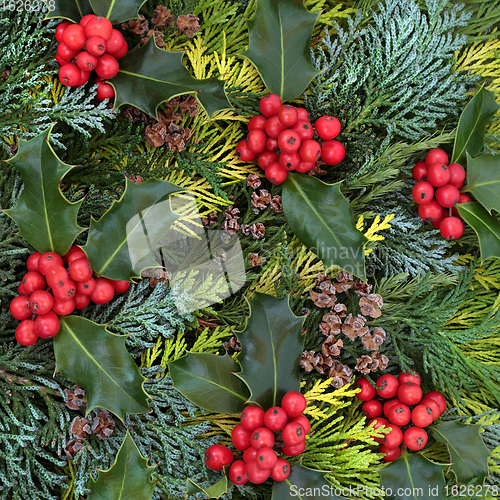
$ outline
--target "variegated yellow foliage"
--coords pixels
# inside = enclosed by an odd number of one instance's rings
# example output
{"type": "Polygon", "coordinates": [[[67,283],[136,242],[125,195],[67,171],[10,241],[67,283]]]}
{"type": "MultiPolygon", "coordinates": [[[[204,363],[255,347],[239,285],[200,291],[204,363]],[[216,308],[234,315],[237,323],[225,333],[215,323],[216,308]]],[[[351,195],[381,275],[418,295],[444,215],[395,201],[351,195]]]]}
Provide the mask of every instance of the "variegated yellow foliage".
{"type": "MultiPolygon", "coordinates": [[[[383,230],[388,229],[392,226],[388,223],[395,217],[395,214],[390,214],[385,216],[384,220],[380,222],[381,216],[377,215],[371,225],[364,234],[369,241],[372,242],[381,241],[385,239],[382,235],[376,233],[383,230]]],[[[356,227],[359,231],[363,231],[365,226],[364,217],[365,216],[361,215],[356,223],[356,227]]],[[[365,249],[365,255],[370,254],[373,250],[373,245],[372,248],[365,249]]]]}

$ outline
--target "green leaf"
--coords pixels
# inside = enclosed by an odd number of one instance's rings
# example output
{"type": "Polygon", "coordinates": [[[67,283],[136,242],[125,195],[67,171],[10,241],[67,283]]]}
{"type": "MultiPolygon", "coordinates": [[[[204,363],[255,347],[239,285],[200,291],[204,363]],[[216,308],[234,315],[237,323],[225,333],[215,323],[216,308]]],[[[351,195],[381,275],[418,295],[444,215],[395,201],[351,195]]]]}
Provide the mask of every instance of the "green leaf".
{"type": "Polygon", "coordinates": [[[472,193],[477,200],[491,213],[493,208],[500,213],[500,155],[484,155],[474,158],[467,154],[467,184],[464,189],[472,193]]]}
{"type": "Polygon", "coordinates": [[[474,202],[457,204],[457,209],[460,215],[464,220],[468,224],[473,228],[477,235],[479,240],[481,262],[492,257],[500,257],[500,223],[497,216],[489,214],[480,203],[474,202]]]}
{"type": "Polygon", "coordinates": [[[58,373],[59,372],[87,391],[87,413],[96,407],[105,408],[123,420],[125,413],[137,414],[149,411],[148,396],[143,388],[144,378],[141,374],[137,365],[126,349],[125,344],[126,337],[113,334],[107,331],[104,325],[100,325],[82,317],[74,316],[60,317],[61,328],[53,340],[58,373]]]}
{"type": "Polygon", "coordinates": [[[207,353],[188,353],[186,355],[168,364],[174,388],[195,404],[209,411],[220,413],[237,413],[241,412],[250,395],[248,388],[233,372],[238,371],[240,367],[229,355],[220,356],[207,353]]]}
{"type": "Polygon", "coordinates": [[[49,7],[49,12],[45,19],[58,18],[63,18],[77,23],[86,15],[94,13],[90,4],[89,0],[44,0],[44,3],[49,7]],[[51,6],[55,6],[55,8],[51,8],[51,6]]]}
{"type": "Polygon", "coordinates": [[[348,202],[341,192],[340,183],[332,184],[326,184],[318,179],[307,175],[289,173],[283,185],[282,200],[284,213],[288,223],[299,240],[322,260],[326,268],[336,266],[366,281],[364,246],[368,240],[356,227],[353,212],[348,202]]]}
{"type": "Polygon", "coordinates": [[[299,364],[303,350],[304,338],[301,334],[301,329],[304,321],[304,317],[296,317],[289,308],[288,298],[280,299],[270,295],[256,293],[250,302],[250,315],[244,331],[237,335],[241,345],[241,353],[237,358],[243,370],[235,374],[246,382],[251,391],[250,400],[257,403],[265,409],[280,404],[282,398],[288,391],[300,391],[300,383],[299,364]]]}
{"type": "Polygon", "coordinates": [[[119,201],[115,201],[107,212],[97,221],[92,218],[87,243],[83,248],[96,274],[115,280],[129,280],[134,277],[139,277],[142,270],[152,267],[160,267],[154,258],[154,249],[159,240],[163,237],[180,215],[173,212],[169,198],[171,194],[184,190],[166,181],[153,179],[143,183],[135,184],[127,179],[125,192],[119,201]]]}
{"type": "Polygon", "coordinates": [[[450,470],[454,472],[458,481],[465,484],[469,483],[472,479],[477,478],[476,485],[483,485],[485,478],[489,476],[488,467],[488,460],[491,455],[480,435],[479,431],[481,427],[481,424],[470,425],[459,422],[455,421],[444,422],[431,428],[433,437],[438,441],[447,445],[450,455],[451,463],[450,470]]]}
{"type": "Polygon", "coordinates": [[[256,67],[270,93],[278,94],[283,102],[294,99],[304,92],[313,78],[321,72],[314,68],[310,56],[309,47],[314,26],[319,14],[308,12],[301,2],[297,4],[291,0],[258,0],[255,17],[248,21],[249,35],[249,49],[242,54],[256,67]]]}
{"type": "Polygon", "coordinates": [[[122,23],[134,18],[139,18],[138,12],[139,10],[146,0],[89,0],[92,6],[94,11],[97,15],[105,17],[110,20],[112,24],[122,23]]]}
{"type": "Polygon", "coordinates": [[[325,476],[329,471],[319,471],[304,467],[299,460],[291,469],[291,473],[287,480],[278,482],[274,482],[272,492],[272,500],[290,500],[294,499],[311,500],[316,500],[320,499],[329,500],[345,500],[345,497],[334,494],[335,488],[326,480],[325,476]]]}
{"type": "Polygon", "coordinates": [[[200,79],[193,78],[182,62],[183,52],[175,52],[159,49],[154,42],[154,37],[150,37],[147,43],[141,48],[136,48],[120,60],[120,68],[118,74],[109,82],[114,86],[116,93],[115,107],[119,107],[126,104],[132,105],[153,116],[157,117],[157,108],[163,102],[181,94],[193,93],[209,116],[219,110],[231,108],[224,89],[224,82],[216,78],[200,79]]]}
{"type": "Polygon", "coordinates": [[[227,493],[228,484],[228,480],[225,474],[217,483],[207,488],[203,488],[198,485],[188,478],[187,483],[187,489],[186,493],[188,498],[198,493],[205,493],[209,498],[213,498],[218,499],[223,495],[227,493]]]}
{"type": "Polygon", "coordinates": [[[59,187],[60,181],[73,167],[62,162],[54,152],[48,140],[53,126],[29,141],[19,140],[19,148],[17,154],[11,159],[6,161],[19,170],[24,184],[24,188],[15,207],[4,212],[14,220],[20,229],[19,235],[23,237],[38,251],[42,253],[51,251],[63,255],[68,251],[77,235],[85,229],[77,225],[77,215],[81,202],[71,203],[64,197],[59,187]]]}
{"type": "Polygon", "coordinates": [[[477,156],[483,148],[484,142],[484,136],[487,125],[496,112],[500,107],[496,102],[493,94],[495,93],[485,90],[483,85],[467,105],[463,111],[460,117],[454,144],[451,163],[457,162],[463,164],[466,159],[466,152],[472,157],[477,156]]]}
{"type": "Polygon", "coordinates": [[[87,498],[89,500],[151,500],[156,484],[151,478],[154,467],[149,467],[147,464],[148,459],[143,457],[133,440],[128,431],[127,432],[125,438],[116,456],[115,461],[109,469],[104,471],[99,470],[97,480],[93,480],[89,486],[92,491],[87,498]]]}
{"type": "Polygon", "coordinates": [[[444,492],[445,483],[444,476],[444,471],[445,465],[432,462],[419,453],[411,455],[405,452],[399,459],[391,463],[380,471],[381,485],[386,491],[385,500],[421,500],[424,498],[431,498],[435,500],[446,500],[446,496],[444,492]],[[389,488],[391,491],[389,495],[389,488]]]}

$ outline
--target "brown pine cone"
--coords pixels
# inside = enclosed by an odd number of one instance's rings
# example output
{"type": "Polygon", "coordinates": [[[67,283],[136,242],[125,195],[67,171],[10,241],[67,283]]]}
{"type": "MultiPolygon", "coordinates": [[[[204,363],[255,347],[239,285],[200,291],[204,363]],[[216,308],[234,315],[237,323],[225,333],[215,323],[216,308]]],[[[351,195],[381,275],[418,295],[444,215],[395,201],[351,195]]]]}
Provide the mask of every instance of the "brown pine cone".
{"type": "Polygon", "coordinates": [[[172,26],[174,23],[176,17],[171,14],[171,10],[162,5],[158,5],[155,9],[153,13],[153,17],[151,22],[157,27],[172,26]]]}

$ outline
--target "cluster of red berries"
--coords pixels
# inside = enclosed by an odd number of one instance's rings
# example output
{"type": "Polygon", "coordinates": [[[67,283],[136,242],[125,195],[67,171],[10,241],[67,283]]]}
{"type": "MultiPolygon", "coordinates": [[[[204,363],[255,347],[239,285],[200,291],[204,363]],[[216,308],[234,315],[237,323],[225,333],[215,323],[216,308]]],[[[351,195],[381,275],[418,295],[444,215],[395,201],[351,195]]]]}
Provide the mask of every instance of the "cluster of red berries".
{"type": "Polygon", "coordinates": [[[382,438],[373,438],[381,444],[378,452],[386,454],[383,460],[387,462],[392,462],[401,456],[400,446],[403,442],[407,448],[416,451],[420,450],[427,444],[428,436],[424,428],[428,426],[446,410],[446,401],[443,395],[437,391],[431,391],[424,394],[420,386],[420,376],[415,371],[415,375],[408,373],[401,372],[397,378],[389,374],[379,377],[376,383],[377,387],[383,387],[377,391],[366,378],[359,379],[355,384],[362,390],[356,396],[363,401],[362,409],[366,416],[372,419],[368,424],[375,423],[374,430],[382,426],[392,430],[382,438]],[[381,417],[382,413],[387,418],[381,417]],[[378,393],[379,399],[375,399],[378,393]]]}
{"type": "Polygon", "coordinates": [[[233,452],[224,445],[212,445],[205,452],[205,463],[210,469],[220,470],[229,465],[229,478],[235,485],[242,485],[249,481],[255,484],[263,483],[270,477],[276,481],[284,481],[290,475],[290,467],[288,461],[277,456],[276,448],[287,456],[296,456],[304,452],[306,446],[305,441],[306,434],[310,431],[310,424],[303,412],[306,408],[307,402],[304,396],[295,391],[289,391],[283,398],[280,406],[271,407],[265,413],[259,406],[247,406],[241,414],[241,423],[235,426],[231,434],[232,442],[236,449],[244,452],[241,460],[233,461],[233,452]],[[275,443],[275,433],[281,432],[282,445],[281,450],[275,443]]]}
{"type": "Polygon", "coordinates": [[[412,193],[413,198],[419,206],[418,211],[420,217],[429,222],[437,229],[439,229],[443,238],[452,240],[461,237],[464,232],[464,226],[455,204],[471,202],[472,200],[468,195],[460,193],[466,176],[464,168],[458,163],[448,164],[448,156],[442,149],[433,149],[428,152],[425,160],[417,163],[412,170],[413,177],[417,182],[413,188],[412,193]]]}
{"type": "Polygon", "coordinates": [[[283,104],[279,96],[274,94],[270,94],[263,97],[259,103],[261,114],[251,118],[248,124],[248,137],[239,142],[236,149],[237,155],[244,161],[252,161],[256,159],[259,165],[265,172],[266,178],[275,184],[280,184],[286,179],[288,171],[295,171],[301,173],[305,173],[313,169],[316,161],[320,159],[328,165],[337,165],[345,158],[345,148],[340,142],[333,140],[340,133],[341,127],[339,120],[331,116],[323,116],[316,120],[313,128],[308,112],[303,108],[283,104]],[[317,140],[312,140],[316,133],[317,140]]]}
{"type": "Polygon", "coordinates": [[[10,302],[10,311],[13,317],[21,321],[15,332],[15,338],[21,344],[27,346],[32,345],[40,338],[52,338],[58,333],[60,326],[58,317],[69,315],[76,309],[84,309],[92,301],[97,304],[103,304],[111,301],[115,293],[124,293],[131,284],[127,281],[118,281],[101,278],[93,278],[93,271],[84,251],[79,246],[72,246],[64,258],[53,252],[44,253],[36,252],[30,255],[27,261],[28,272],[24,275],[18,287],[19,295],[10,302]]]}
{"type": "Polygon", "coordinates": [[[115,94],[113,87],[104,81],[113,77],[118,73],[119,65],[117,60],[125,56],[128,50],[128,46],[120,31],[114,29],[110,21],[106,18],[91,14],[83,17],[78,24],[67,21],[61,22],[56,29],[55,37],[58,43],[56,59],[61,66],[59,73],[59,79],[64,85],[76,88],[87,83],[93,70],[95,70],[98,76],[94,82],[98,85],[97,98],[102,101],[107,98],[113,98],[115,94]]]}

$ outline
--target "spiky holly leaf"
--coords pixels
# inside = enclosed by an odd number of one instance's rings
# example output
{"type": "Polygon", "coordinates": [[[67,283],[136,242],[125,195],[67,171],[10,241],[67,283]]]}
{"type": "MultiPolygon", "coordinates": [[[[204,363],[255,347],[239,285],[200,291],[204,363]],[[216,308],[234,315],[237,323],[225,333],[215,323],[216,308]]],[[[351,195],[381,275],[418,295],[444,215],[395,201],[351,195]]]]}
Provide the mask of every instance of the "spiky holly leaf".
{"type": "Polygon", "coordinates": [[[280,404],[282,398],[288,391],[300,391],[300,381],[299,364],[303,350],[304,338],[300,333],[305,318],[295,316],[290,309],[288,303],[288,298],[280,299],[270,295],[255,293],[254,297],[249,301],[250,313],[245,329],[237,335],[241,345],[241,351],[238,360],[243,370],[235,374],[245,382],[251,390],[250,400],[257,403],[265,409],[280,404]]]}
{"type": "Polygon", "coordinates": [[[77,23],[86,15],[94,13],[89,1],[90,0],[44,0],[44,2],[47,6],[49,11],[45,19],[58,18],[63,18],[71,21],[77,23]]]}
{"type": "Polygon", "coordinates": [[[250,393],[247,386],[237,377],[233,373],[240,370],[240,365],[228,355],[222,356],[206,353],[188,353],[184,356],[169,363],[169,373],[172,379],[174,388],[180,392],[189,400],[198,406],[212,412],[221,413],[239,413],[244,409],[244,403],[248,400],[250,393]]]}
{"type": "Polygon", "coordinates": [[[138,12],[139,10],[146,0],[89,0],[92,6],[94,11],[97,15],[105,17],[110,20],[112,24],[122,23],[134,18],[139,18],[138,12]]]}
{"type": "Polygon", "coordinates": [[[29,141],[19,140],[19,148],[17,154],[7,161],[19,170],[24,184],[24,188],[15,207],[4,212],[14,220],[19,228],[19,235],[23,237],[37,250],[42,253],[53,252],[63,255],[68,251],[77,235],[85,229],[77,225],[77,215],[81,202],[71,203],[63,195],[59,187],[61,180],[73,166],[65,164],[57,157],[49,143],[50,133],[54,125],[29,141]]]}
{"type": "Polygon", "coordinates": [[[125,192],[119,201],[114,201],[109,210],[97,221],[92,218],[87,243],[83,248],[96,274],[115,280],[130,280],[135,277],[139,277],[142,269],[160,266],[154,259],[154,251],[159,240],[166,235],[172,225],[180,216],[172,210],[169,196],[184,190],[166,181],[153,179],[137,184],[127,180],[125,192]]]}
{"type": "Polygon", "coordinates": [[[478,236],[481,261],[491,258],[500,257],[500,222],[496,215],[489,214],[485,208],[480,203],[474,202],[457,204],[457,210],[464,221],[472,227],[478,236]]]}
{"type": "Polygon", "coordinates": [[[476,485],[482,485],[489,474],[488,469],[488,460],[491,455],[480,435],[481,424],[470,425],[455,421],[444,422],[436,426],[432,427],[432,435],[438,441],[447,445],[450,456],[450,470],[454,472],[458,482],[465,484],[469,483],[472,479],[477,478],[476,485]]]}
{"type": "Polygon", "coordinates": [[[473,158],[467,153],[467,183],[464,190],[471,192],[478,202],[479,202],[491,213],[493,209],[500,213],[500,155],[483,155],[473,158]]]}
{"type": "Polygon", "coordinates": [[[451,163],[459,162],[457,163],[464,164],[466,160],[466,152],[472,157],[477,156],[482,150],[484,143],[484,136],[487,125],[500,107],[495,100],[494,93],[489,91],[485,90],[483,85],[480,89],[467,105],[464,109],[460,117],[454,144],[451,163]]]}
{"type": "Polygon", "coordinates": [[[386,492],[385,499],[390,500],[420,500],[424,498],[432,498],[436,500],[447,500],[444,489],[445,485],[444,473],[445,465],[436,463],[429,460],[419,453],[411,454],[404,452],[401,457],[384,468],[380,471],[381,485],[386,492]]]}
{"type": "Polygon", "coordinates": [[[323,261],[325,268],[336,266],[364,280],[366,279],[364,246],[368,240],[356,227],[353,213],[349,203],[343,195],[340,189],[340,183],[332,184],[327,184],[316,178],[306,175],[289,173],[283,185],[282,200],[284,214],[292,230],[302,243],[319,257],[323,261]]]}
{"type": "Polygon", "coordinates": [[[227,493],[228,484],[228,480],[225,474],[217,483],[209,487],[205,488],[200,487],[190,479],[187,480],[187,489],[186,493],[188,498],[190,498],[194,495],[198,493],[202,493],[206,494],[208,498],[212,498],[217,499],[223,495],[227,493]]]}
{"type": "Polygon", "coordinates": [[[193,93],[210,118],[214,112],[231,108],[224,89],[224,82],[216,78],[198,79],[193,78],[182,62],[183,52],[166,51],[157,47],[153,35],[144,46],[133,50],[120,60],[120,68],[118,74],[110,82],[116,90],[115,106],[119,107],[126,104],[132,105],[157,118],[157,108],[163,102],[181,94],[193,93]]]}
{"type": "Polygon", "coordinates": [[[99,470],[97,479],[92,481],[89,486],[92,491],[87,498],[89,500],[109,500],[113,499],[128,500],[149,500],[152,498],[156,483],[150,479],[154,468],[147,465],[148,459],[142,456],[128,431],[127,432],[125,438],[117,453],[113,465],[107,470],[99,470]]]}
{"type": "Polygon", "coordinates": [[[142,375],[137,365],[126,349],[125,342],[126,337],[113,334],[107,331],[104,325],[99,325],[85,318],[77,316],[62,316],[60,320],[60,330],[54,338],[54,349],[58,372],[71,380],[86,391],[87,397],[87,413],[96,407],[107,409],[123,420],[125,413],[139,414],[149,411],[148,396],[144,390],[143,385],[145,379],[142,375]]]}
{"type": "Polygon", "coordinates": [[[304,467],[299,460],[291,469],[291,473],[286,481],[274,482],[272,493],[272,500],[290,500],[299,498],[305,500],[316,500],[319,498],[327,500],[346,500],[345,498],[334,494],[334,487],[329,483],[325,477],[328,471],[320,471],[304,467]]]}
{"type": "Polygon", "coordinates": [[[309,47],[314,26],[319,14],[307,11],[302,2],[296,3],[291,0],[258,0],[255,16],[247,22],[249,30],[249,48],[242,55],[248,59],[256,68],[269,91],[280,96],[283,102],[294,99],[300,95],[319,72],[312,64],[309,47]]]}

